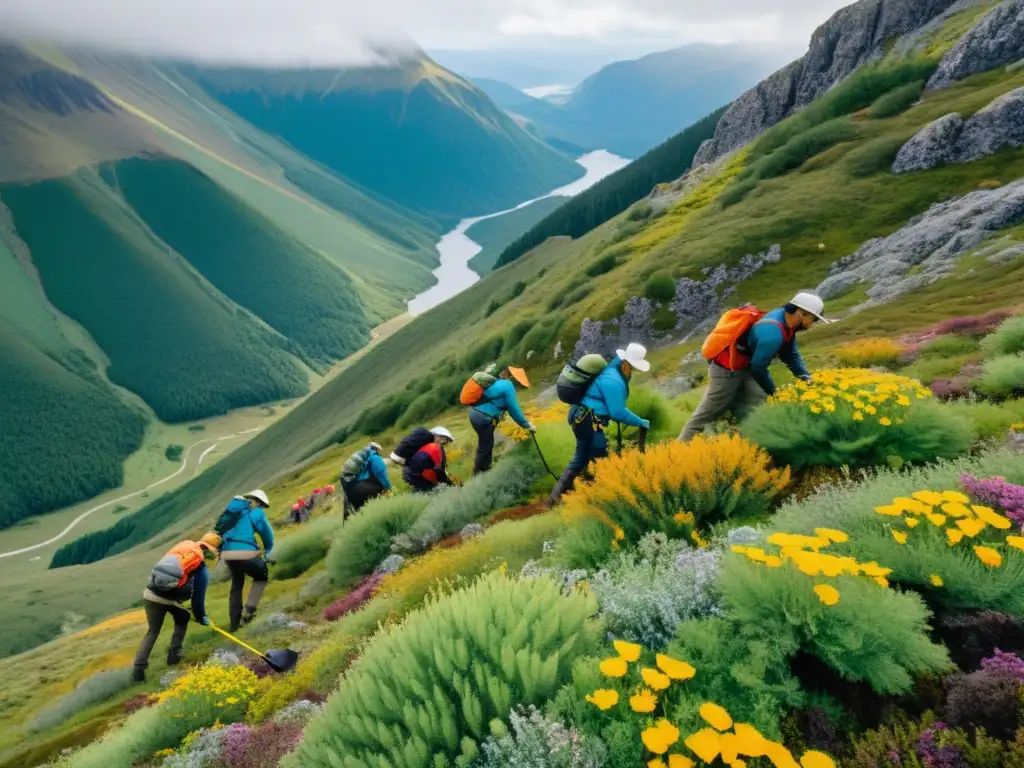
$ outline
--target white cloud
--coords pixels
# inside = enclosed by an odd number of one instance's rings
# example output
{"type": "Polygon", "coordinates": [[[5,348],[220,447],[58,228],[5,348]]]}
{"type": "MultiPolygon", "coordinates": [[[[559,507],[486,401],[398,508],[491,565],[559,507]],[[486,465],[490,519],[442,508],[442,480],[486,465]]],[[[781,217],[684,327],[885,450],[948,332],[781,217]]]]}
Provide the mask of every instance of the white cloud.
{"type": "Polygon", "coordinates": [[[28,36],[117,47],[141,52],[218,61],[277,64],[341,64],[373,61],[373,43],[407,45],[411,39],[428,48],[482,48],[569,41],[598,45],[651,40],[667,45],[694,42],[774,41],[805,42],[814,28],[849,0],[515,0],[235,0],[0,0],[0,29],[10,36],[28,36]]]}

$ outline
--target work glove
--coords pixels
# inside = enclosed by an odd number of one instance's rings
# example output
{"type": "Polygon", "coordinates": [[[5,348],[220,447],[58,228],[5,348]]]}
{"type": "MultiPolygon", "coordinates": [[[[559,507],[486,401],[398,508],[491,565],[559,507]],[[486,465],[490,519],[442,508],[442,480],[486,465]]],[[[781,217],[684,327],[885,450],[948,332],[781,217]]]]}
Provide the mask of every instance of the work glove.
{"type": "Polygon", "coordinates": [[[813,376],[809,374],[801,377],[803,381],[804,381],[809,384],[813,383],[813,376]]]}
{"type": "Polygon", "coordinates": [[[536,433],[536,425],[532,423],[531,423],[527,425],[527,430],[531,433],[536,433]]]}
{"type": "Polygon", "coordinates": [[[209,617],[204,615],[203,617],[195,619],[198,623],[204,626],[211,626],[211,621],[209,617]]]}

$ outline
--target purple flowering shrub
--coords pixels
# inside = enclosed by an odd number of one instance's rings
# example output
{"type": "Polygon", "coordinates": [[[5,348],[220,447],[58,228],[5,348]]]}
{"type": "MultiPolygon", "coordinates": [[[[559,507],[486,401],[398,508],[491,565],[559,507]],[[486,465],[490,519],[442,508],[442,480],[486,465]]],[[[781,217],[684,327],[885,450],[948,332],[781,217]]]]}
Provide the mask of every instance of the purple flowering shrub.
{"type": "Polygon", "coordinates": [[[947,724],[935,721],[934,715],[928,711],[920,722],[912,722],[905,718],[863,733],[853,741],[849,756],[841,761],[844,768],[855,768],[910,767],[927,766],[931,768],[969,768],[963,751],[968,742],[965,734],[949,728],[947,724]]]}
{"type": "Polygon", "coordinates": [[[936,640],[948,647],[952,659],[959,668],[966,670],[977,670],[983,660],[991,656],[996,648],[1009,649],[1015,651],[1024,650],[1024,625],[1008,614],[991,610],[978,611],[964,611],[940,614],[936,617],[935,628],[936,640]]]}
{"type": "Polygon", "coordinates": [[[1014,521],[1024,530],[1024,486],[1014,484],[1007,481],[1002,477],[993,477],[986,480],[982,480],[966,473],[961,476],[961,484],[967,493],[987,504],[1000,507],[1010,519],[1014,521]]]}
{"type": "Polygon", "coordinates": [[[984,669],[970,674],[955,675],[946,680],[947,697],[945,708],[946,720],[952,725],[973,734],[979,729],[983,729],[987,735],[1000,739],[1012,739],[1017,729],[1021,706],[1021,687],[1017,680],[1006,676],[997,671],[984,669]]]}
{"type": "Polygon", "coordinates": [[[1014,680],[1019,684],[1024,685],[1024,659],[1014,653],[1004,652],[997,648],[992,656],[982,660],[981,664],[982,670],[1014,680]]]}

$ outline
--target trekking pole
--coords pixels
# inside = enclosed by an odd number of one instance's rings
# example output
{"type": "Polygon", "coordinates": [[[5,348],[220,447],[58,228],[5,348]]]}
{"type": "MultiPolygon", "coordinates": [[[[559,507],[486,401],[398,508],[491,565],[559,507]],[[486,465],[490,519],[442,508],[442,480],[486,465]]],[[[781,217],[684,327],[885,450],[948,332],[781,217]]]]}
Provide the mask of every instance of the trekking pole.
{"type": "Polygon", "coordinates": [[[552,478],[558,481],[559,479],[552,471],[546,461],[541,449],[535,433],[531,432],[531,436],[545,469],[552,478]]]}
{"type": "Polygon", "coordinates": [[[645,453],[645,449],[648,430],[645,428],[641,427],[639,434],[639,449],[642,455],[645,453]]]}
{"type": "Polygon", "coordinates": [[[622,429],[621,422],[616,422],[617,426],[617,453],[621,455],[623,446],[622,439],[622,429]]]}

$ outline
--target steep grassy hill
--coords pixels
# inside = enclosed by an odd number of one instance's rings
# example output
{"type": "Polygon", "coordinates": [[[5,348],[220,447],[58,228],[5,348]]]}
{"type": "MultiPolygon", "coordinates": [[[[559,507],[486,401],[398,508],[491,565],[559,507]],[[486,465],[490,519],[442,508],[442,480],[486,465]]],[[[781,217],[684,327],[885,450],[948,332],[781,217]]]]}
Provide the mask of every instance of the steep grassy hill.
{"type": "Polygon", "coordinates": [[[355,183],[444,222],[505,209],[577,178],[581,171],[572,160],[526,132],[496,106],[481,91],[423,56],[380,69],[364,70],[265,71],[230,69],[203,69],[190,71],[196,82],[241,117],[355,183]]]}
{"type": "MultiPolygon", "coordinates": [[[[893,159],[910,137],[952,111],[968,117],[1024,86],[1024,72],[1000,66],[938,90],[919,91],[914,101],[893,95],[925,77],[953,42],[928,49],[928,59],[894,57],[858,73],[745,150],[656,190],[650,198],[574,240],[554,238],[491,274],[464,293],[421,316],[364,356],[297,410],[186,487],[65,550],[64,563],[117,553],[99,562],[56,569],[30,579],[13,576],[5,598],[17,619],[4,649],[8,652],[35,644],[53,630],[56,616],[79,607],[66,586],[82,579],[112,584],[88,618],[130,603],[138,592],[131,582],[112,574],[144,573],[154,550],[183,530],[199,530],[239,488],[270,484],[296,470],[290,468],[333,442],[362,434],[386,435],[385,443],[411,424],[435,419],[453,405],[466,374],[495,358],[523,363],[531,350],[530,378],[548,381],[583,334],[586,346],[640,338],[652,345],[653,378],[669,386],[680,373],[700,375],[703,365],[683,360],[698,347],[700,336],[686,338],[706,317],[691,315],[695,305],[665,297],[666,278],[685,297],[711,295],[705,314],[713,319],[722,307],[750,299],[767,308],[783,303],[796,291],[820,284],[835,263],[857,252],[865,242],[906,229],[909,221],[938,204],[979,190],[1011,195],[1024,175],[1024,149],[1009,146],[981,159],[901,174],[892,173],[893,159]],[[776,251],[779,260],[749,258],[776,251]],[[30,597],[30,589],[40,590],[46,601],[30,597]],[[704,282],[724,273],[722,282],[704,282]]],[[[939,320],[1018,305],[1024,265],[1020,258],[1020,216],[1010,215],[982,232],[980,245],[999,245],[998,259],[971,249],[956,256],[949,270],[933,272],[922,263],[906,266],[917,287],[893,301],[875,297],[875,306],[847,314],[877,292],[872,284],[856,284],[830,299],[828,311],[844,321],[810,331],[800,343],[812,367],[829,358],[823,353],[839,340],[920,332],[939,320]]],[[[943,253],[963,229],[954,226],[949,240],[915,241],[905,249],[921,259],[943,253]]]]}

